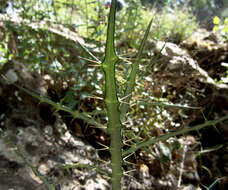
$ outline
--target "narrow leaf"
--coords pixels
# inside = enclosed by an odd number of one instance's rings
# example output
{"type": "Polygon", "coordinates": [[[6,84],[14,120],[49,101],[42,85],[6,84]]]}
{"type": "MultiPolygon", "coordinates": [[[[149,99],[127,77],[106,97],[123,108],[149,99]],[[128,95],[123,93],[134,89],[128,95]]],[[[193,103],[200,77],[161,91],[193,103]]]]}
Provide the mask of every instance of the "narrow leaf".
{"type": "Polygon", "coordinates": [[[106,126],[103,126],[105,125],[99,123],[92,118],[89,114],[85,113],[80,113],[80,112],[76,110],[72,110],[72,109],[68,107],[63,105],[60,103],[53,102],[53,101],[47,98],[36,93],[26,89],[16,84],[12,84],[21,90],[37,99],[41,102],[43,102],[51,105],[57,110],[61,110],[66,112],[72,115],[73,118],[76,118],[81,119],[92,125],[93,125],[102,129],[105,130],[106,126]]]}
{"type": "Polygon", "coordinates": [[[121,120],[123,123],[126,119],[125,116],[128,110],[129,106],[129,104],[128,104],[131,98],[131,95],[135,85],[136,77],[137,74],[139,70],[139,62],[140,62],[144,47],[148,37],[149,33],[153,20],[152,18],[151,20],[144,35],[143,39],[140,45],[138,54],[137,55],[136,61],[133,63],[130,75],[126,83],[126,89],[124,93],[124,97],[126,97],[123,102],[125,102],[126,103],[122,103],[120,107],[121,115],[121,120]]]}
{"type": "Polygon", "coordinates": [[[144,101],[140,101],[138,102],[137,103],[137,104],[142,105],[154,106],[169,107],[177,108],[188,109],[199,109],[202,107],[195,107],[184,105],[179,104],[175,104],[168,102],[151,102],[147,101],[149,102],[144,101]]]}
{"type": "Polygon", "coordinates": [[[153,137],[148,140],[136,144],[127,150],[123,152],[123,156],[127,156],[127,155],[136,151],[141,148],[153,145],[154,144],[157,142],[162,141],[164,141],[174,136],[181,135],[188,133],[188,132],[198,130],[208,126],[212,126],[227,119],[228,119],[228,115],[225,116],[220,118],[216,120],[208,121],[205,122],[205,123],[191,127],[183,127],[183,128],[173,132],[171,132],[167,134],[161,136],[155,137],[153,137]]]}

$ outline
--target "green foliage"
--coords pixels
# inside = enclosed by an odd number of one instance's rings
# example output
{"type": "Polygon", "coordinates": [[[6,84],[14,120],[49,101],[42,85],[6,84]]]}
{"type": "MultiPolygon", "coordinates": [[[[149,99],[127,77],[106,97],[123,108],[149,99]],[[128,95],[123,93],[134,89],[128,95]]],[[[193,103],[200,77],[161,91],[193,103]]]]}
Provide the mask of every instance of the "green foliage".
{"type": "Polygon", "coordinates": [[[51,16],[50,12],[52,12],[51,7],[49,6],[52,1],[40,0],[27,0],[23,1],[19,0],[17,0],[13,2],[12,5],[17,11],[16,12],[23,18],[25,18],[31,20],[43,20],[45,17],[46,19],[49,18],[50,20],[51,16]]]}
{"type": "Polygon", "coordinates": [[[154,35],[155,39],[173,42],[175,43],[179,43],[190,36],[198,26],[198,25],[195,18],[191,12],[190,10],[186,10],[178,9],[178,7],[175,7],[173,13],[169,11],[169,6],[166,6],[163,11],[163,14],[156,15],[156,19],[155,20],[157,23],[153,32],[153,37],[154,35]]]}
{"type": "Polygon", "coordinates": [[[12,54],[10,57],[8,54],[8,48],[6,43],[2,42],[0,44],[0,69],[3,67],[5,63],[7,63],[11,56],[12,58],[12,54]]]}
{"type": "MultiPolygon", "coordinates": [[[[216,15],[213,19],[213,25],[214,23],[213,31],[220,34],[221,36],[227,40],[228,40],[228,17],[223,20],[225,21],[223,21],[217,16],[216,15]]],[[[221,62],[222,66],[226,67],[226,74],[224,78],[223,76],[220,80],[216,80],[214,81],[220,84],[224,83],[228,83],[228,65],[226,63],[222,63],[221,62]]]]}
{"type": "MultiPolygon", "coordinates": [[[[128,47],[138,48],[140,39],[139,36],[142,36],[146,28],[150,17],[156,17],[156,22],[153,23],[154,32],[149,37],[159,40],[164,40],[178,43],[190,35],[191,35],[194,30],[197,26],[194,16],[191,14],[191,10],[184,9],[180,9],[175,2],[169,3],[166,1],[149,1],[152,3],[158,4],[162,3],[163,10],[146,6],[147,8],[143,7],[141,3],[148,3],[136,0],[126,1],[127,5],[122,11],[118,12],[118,16],[116,20],[116,40],[128,45],[128,47]]],[[[85,0],[84,1],[78,0],[67,1],[63,0],[49,0],[51,1],[41,0],[35,1],[35,0],[23,2],[19,0],[13,3],[14,6],[22,17],[32,20],[48,20],[52,22],[61,23],[72,30],[79,32],[81,36],[86,37],[90,41],[96,42],[96,46],[102,46],[104,44],[106,33],[107,20],[108,10],[105,9],[103,1],[85,0]]]]}
{"type": "MultiPolygon", "coordinates": [[[[0,70],[3,67],[5,63],[6,63],[14,57],[13,53],[10,52],[10,48],[8,44],[10,39],[10,33],[8,32],[4,32],[6,33],[0,33],[0,41],[1,39],[0,44],[0,70]]],[[[0,28],[1,30],[1,26],[0,28]]]]}
{"type": "Polygon", "coordinates": [[[223,20],[225,21],[223,21],[217,16],[216,15],[213,19],[213,25],[214,23],[213,31],[222,33],[222,34],[228,41],[228,17],[223,20]]]}
{"type": "Polygon", "coordinates": [[[101,69],[92,67],[88,68],[88,63],[84,60],[79,58],[79,55],[83,56],[87,56],[80,46],[57,35],[45,29],[38,29],[34,30],[27,26],[26,25],[18,26],[8,22],[4,31],[9,36],[6,38],[2,37],[1,48],[2,55],[1,58],[1,67],[6,62],[13,57],[17,60],[26,64],[31,68],[40,72],[41,76],[47,74],[51,76],[53,82],[52,87],[56,92],[58,97],[64,104],[69,106],[72,108],[84,100],[87,95],[86,96],[85,91],[89,91],[96,96],[101,91],[98,87],[102,78],[97,76],[101,74],[101,69]],[[65,95],[68,96],[64,98],[65,94],[62,93],[62,91],[68,89],[73,92],[71,97],[81,101],[69,102],[69,92],[65,95]],[[16,50],[7,47],[15,43],[15,36],[17,37],[16,44],[17,45],[16,50]],[[95,75],[93,75],[94,71],[97,71],[95,75]]]}
{"type": "Polygon", "coordinates": [[[140,39],[139,36],[143,36],[143,34],[151,17],[155,18],[152,26],[153,28],[153,32],[149,35],[149,39],[154,39],[164,41],[168,41],[172,42],[179,43],[191,35],[198,26],[195,18],[190,10],[181,10],[176,7],[171,12],[170,10],[171,8],[169,3],[164,7],[162,11],[158,11],[157,9],[146,9],[139,3],[130,3],[128,7],[122,12],[118,16],[121,18],[117,19],[117,40],[119,39],[125,42],[129,47],[138,48],[140,39]]]}

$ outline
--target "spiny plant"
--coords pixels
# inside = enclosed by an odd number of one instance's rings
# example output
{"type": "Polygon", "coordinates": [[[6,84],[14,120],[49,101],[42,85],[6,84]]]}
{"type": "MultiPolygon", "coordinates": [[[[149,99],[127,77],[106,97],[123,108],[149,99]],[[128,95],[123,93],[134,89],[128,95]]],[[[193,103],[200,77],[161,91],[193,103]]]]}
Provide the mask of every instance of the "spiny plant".
{"type": "MultiPolygon", "coordinates": [[[[204,127],[208,125],[208,123],[201,125],[195,126],[193,130],[193,128],[185,128],[179,131],[174,132],[160,137],[150,139],[144,142],[140,142],[126,151],[122,153],[122,124],[126,119],[126,114],[128,110],[132,92],[133,92],[135,84],[137,74],[139,70],[139,62],[151,27],[152,19],[147,28],[142,41],[139,48],[138,54],[135,61],[132,65],[131,71],[126,83],[124,95],[122,104],[118,99],[117,92],[117,86],[115,78],[115,66],[119,59],[117,55],[116,55],[114,43],[115,39],[115,18],[116,0],[112,0],[112,3],[108,21],[108,28],[107,35],[104,61],[102,63],[102,67],[104,71],[105,75],[105,92],[104,99],[106,106],[107,110],[108,122],[108,132],[110,136],[111,143],[110,144],[111,161],[112,175],[111,179],[112,183],[112,190],[121,190],[121,181],[123,174],[122,164],[123,162],[123,156],[126,156],[142,147],[150,145],[161,140],[165,140],[172,136],[185,133],[189,131],[199,129],[204,127]]],[[[227,118],[227,115],[225,118],[221,118],[223,119],[227,118]]],[[[217,120],[213,122],[218,122],[217,120]]]]}
{"type": "MultiPolygon", "coordinates": [[[[152,19],[150,22],[146,30],[138,51],[135,62],[131,66],[131,70],[126,82],[124,96],[120,98],[124,101],[120,101],[117,92],[117,86],[115,68],[116,64],[118,64],[120,60],[116,53],[115,48],[115,32],[116,0],[112,0],[112,4],[110,10],[108,22],[106,45],[105,52],[105,56],[101,66],[104,72],[105,78],[104,101],[106,105],[108,121],[107,129],[103,124],[101,124],[91,117],[92,113],[79,112],[65,106],[60,103],[56,103],[47,98],[41,96],[22,87],[15,84],[18,88],[43,102],[47,103],[53,106],[57,111],[60,110],[67,112],[71,114],[73,118],[78,118],[82,119],[88,123],[101,128],[110,135],[110,146],[112,175],[111,174],[112,190],[121,190],[121,182],[123,175],[123,170],[122,166],[124,158],[125,157],[141,148],[149,146],[159,141],[164,141],[173,136],[182,135],[191,131],[198,130],[207,126],[214,125],[224,120],[228,119],[228,116],[225,116],[216,120],[211,121],[207,121],[203,124],[192,127],[184,127],[176,131],[157,137],[152,137],[144,141],[136,143],[136,144],[128,149],[123,150],[123,139],[122,128],[123,124],[127,119],[126,115],[128,111],[129,105],[130,100],[135,86],[136,77],[139,72],[139,62],[150,30],[152,23],[152,19]]],[[[167,104],[159,103],[159,105],[163,106],[167,106],[167,104]]],[[[52,187],[48,189],[54,189],[53,185],[52,187]]],[[[182,107],[179,105],[177,105],[177,107],[182,107]]],[[[184,108],[187,106],[181,106],[184,108]]],[[[79,167],[83,167],[81,164],[79,167]]],[[[191,107],[186,107],[188,108],[193,108],[191,107]]]]}

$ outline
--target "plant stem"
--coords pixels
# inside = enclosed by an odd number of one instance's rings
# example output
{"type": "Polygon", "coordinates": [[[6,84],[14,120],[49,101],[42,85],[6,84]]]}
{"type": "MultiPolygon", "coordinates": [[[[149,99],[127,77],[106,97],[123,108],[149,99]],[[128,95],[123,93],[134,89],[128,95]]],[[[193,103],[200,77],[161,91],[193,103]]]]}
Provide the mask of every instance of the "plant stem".
{"type": "Polygon", "coordinates": [[[122,125],[120,119],[119,103],[117,95],[115,76],[115,65],[119,59],[115,51],[114,43],[115,23],[116,4],[116,0],[112,0],[110,13],[109,14],[108,26],[106,43],[105,56],[104,60],[102,63],[102,67],[104,71],[105,75],[105,95],[104,99],[106,106],[107,110],[108,122],[108,132],[110,135],[111,142],[110,143],[111,162],[112,174],[111,178],[112,184],[112,190],[121,190],[121,179],[123,174],[122,165],[122,140],[121,131],[122,125]]]}

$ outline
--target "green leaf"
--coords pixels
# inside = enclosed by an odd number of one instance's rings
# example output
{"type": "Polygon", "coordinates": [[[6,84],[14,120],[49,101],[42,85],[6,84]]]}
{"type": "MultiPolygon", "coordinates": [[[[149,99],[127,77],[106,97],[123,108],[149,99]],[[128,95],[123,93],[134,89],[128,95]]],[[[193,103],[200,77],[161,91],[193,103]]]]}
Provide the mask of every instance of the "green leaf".
{"type": "Polygon", "coordinates": [[[192,131],[198,130],[208,126],[213,126],[218,123],[228,119],[228,115],[225,116],[215,120],[210,121],[206,121],[205,123],[191,127],[183,127],[183,128],[173,132],[168,132],[170,133],[157,137],[153,137],[145,141],[138,143],[134,146],[123,152],[123,156],[127,156],[128,154],[132,153],[141,148],[155,144],[155,143],[160,141],[164,141],[170,138],[171,137],[179,135],[182,135],[192,131]]]}
{"type": "Polygon", "coordinates": [[[228,25],[228,19],[227,17],[224,21],[224,24],[227,25],[228,25]]]}
{"type": "Polygon", "coordinates": [[[133,89],[134,89],[135,84],[136,80],[136,76],[139,70],[139,62],[140,62],[144,47],[148,37],[151,27],[153,20],[152,18],[151,20],[144,35],[143,39],[140,45],[136,60],[133,64],[132,67],[130,74],[126,83],[126,89],[124,93],[123,102],[120,107],[121,115],[121,120],[123,123],[126,119],[125,116],[128,110],[129,106],[129,102],[131,98],[133,89]]]}
{"type": "Polygon", "coordinates": [[[213,19],[213,23],[217,25],[220,24],[220,18],[217,16],[216,15],[213,19]]]}
{"type": "Polygon", "coordinates": [[[102,124],[94,120],[91,116],[84,112],[80,113],[80,112],[76,110],[74,111],[70,108],[59,103],[54,102],[47,98],[36,93],[26,89],[16,84],[12,84],[21,90],[37,99],[41,102],[44,102],[51,105],[57,110],[61,110],[66,112],[72,115],[72,117],[84,120],[85,121],[90,124],[105,130],[106,127],[102,124]]]}

